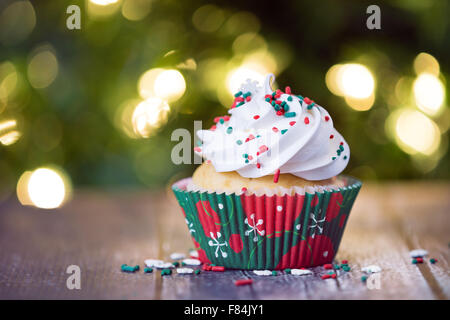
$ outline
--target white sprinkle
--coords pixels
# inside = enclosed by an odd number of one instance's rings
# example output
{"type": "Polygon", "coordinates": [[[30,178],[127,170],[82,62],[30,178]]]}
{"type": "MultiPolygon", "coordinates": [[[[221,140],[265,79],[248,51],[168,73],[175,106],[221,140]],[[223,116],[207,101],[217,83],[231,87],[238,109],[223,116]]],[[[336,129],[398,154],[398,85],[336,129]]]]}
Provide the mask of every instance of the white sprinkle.
{"type": "Polygon", "coordinates": [[[191,250],[189,253],[190,256],[193,257],[198,258],[199,256],[198,251],[194,250],[191,250]]]}
{"type": "Polygon", "coordinates": [[[324,251],[323,253],[323,257],[327,257],[328,255],[328,251],[324,251]]]}
{"type": "Polygon", "coordinates": [[[183,253],[175,253],[177,252],[173,253],[170,256],[171,259],[173,260],[177,260],[184,259],[186,255],[183,253]]]}
{"type": "Polygon", "coordinates": [[[167,263],[161,260],[153,259],[148,259],[144,261],[144,262],[147,267],[154,267],[160,269],[170,268],[174,268],[174,267],[171,263],[167,262],[167,263]]]}
{"type": "Polygon", "coordinates": [[[427,251],[423,249],[416,249],[411,251],[410,250],[410,255],[412,258],[423,257],[428,255],[428,251],[427,251]]]}
{"type": "Polygon", "coordinates": [[[218,203],[219,210],[220,208],[222,210],[224,207],[222,203],[218,203]]]}
{"type": "Polygon", "coordinates": [[[194,271],[194,269],[190,268],[177,268],[176,270],[178,274],[192,274],[194,271]]]}
{"type": "Polygon", "coordinates": [[[368,273],[378,273],[382,271],[381,267],[380,267],[377,265],[370,265],[368,266],[364,267],[360,270],[363,272],[368,273]]]}
{"type": "Polygon", "coordinates": [[[197,259],[184,259],[183,262],[187,265],[192,265],[197,266],[201,264],[201,261],[197,259]]]}
{"type": "Polygon", "coordinates": [[[278,205],[277,207],[277,211],[281,212],[283,208],[281,205],[278,205]]]}
{"type": "Polygon", "coordinates": [[[254,273],[259,276],[268,276],[272,275],[272,271],[268,270],[253,270],[253,274],[254,273]]]}
{"type": "Polygon", "coordinates": [[[291,274],[294,275],[298,275],[300,276],[305,275],[309,275],[313,274],[312,271],[305,269],[291,269],[291,274]]]}

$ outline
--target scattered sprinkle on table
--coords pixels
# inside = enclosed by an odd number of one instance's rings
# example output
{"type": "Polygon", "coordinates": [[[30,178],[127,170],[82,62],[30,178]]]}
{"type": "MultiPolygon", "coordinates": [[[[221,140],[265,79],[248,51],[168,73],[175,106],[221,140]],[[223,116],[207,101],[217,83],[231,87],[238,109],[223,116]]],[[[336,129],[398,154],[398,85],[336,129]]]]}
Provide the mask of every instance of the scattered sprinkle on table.
{"type": "Polygon", "coordinates": [[[170,269],[163,269],[161,272],[161,276],[170,275],[172,274],[172,270],[170,269]]]}
{"type": "Polygon", "coordinates": [[[272,275],[272,271],[268,270],[253,270],[253,273],[259,276],[268,276],[272,275]]]}
{"type": "Polygon", "coordinates": [[[431,258],[430,261],[431,264],[434,264],[438,262],[438,260],[434,258],[431,258]]]}
{"type": "Polygon", "coordinates": [[[251,279],[239,279],[241,280],[237,280],[234,282],[235,286],[251,285],[253,282],[253,280],[251,279]]]}
{"type": "Polygon", "coordinates": [[[218,272],[223,272],[225,271],[225,267],[221,266],[212,266],[211,269],[211,271],[218,272]]]}
{"type": "Polygon", "coordinates": [[[139,270],[139,265],[133,266],[128,266],[127,264],[123,264],[121,267],[121,271],[124,272],[131,272],[133,273],[139,270]]]}
{"type": "Polygon", "coordinates": [[[364,275],[361,277],[361,281],[364,282],[366,282],[368,278],[368,276],[364,275]]]}
{"type": "Polygon", "coordinates": [[[192,274],[194,271],[194,269],[190,268],[178,268],[176,270],[178,275],[179,274],[192,274]]]}
{"type": "Polygon", "coordinates": [[[189,253],[190,257],[193,258],[197,258],[199,257],[198,252],[199,251],[194,250],[190,250],[189,253]]]}
{"type": "Polygon", "coordinates": [[[153,271],[153,269],[149,267],[145,267],[144,269],[144,273],[152,273],[153,271]]]}
{"type": "Polygon", "coordinates": [[[332,264],[324,264],[323,267],[328,270],[329,269],[333,269],[333,268],[332,264]]]}
{"type": "Polygon", "coordinates": [[[184,265],[188,265],[197,266],[201,264],[201,261],[197,259],[191,258],[189,259],[183,259],[183,261],[182,262],[186,264],[184,265]]]}
{"type": "Polygon", "coordinates": [[[154,267],[160,269],[174,268],[174,264],[173,266],[172,263],[168,262],[165,262],[161,260],[153,259],[146,259],[144,262],[147,267],[154,267]]]}
{"type": "Polygon", "coordinates": [[[427,251],[423,249],[414,249],[416,250],[411,250],[409,253],[411,258],[423,257],[428,255],[428,251],[427,251]]]}
{"type": "Polygon", "coordinates": [[[304,275],[311,275],[313,274],[312,271],[305,269],[291,269],[290,272],[293,275],[303,276],[304,275]]]}

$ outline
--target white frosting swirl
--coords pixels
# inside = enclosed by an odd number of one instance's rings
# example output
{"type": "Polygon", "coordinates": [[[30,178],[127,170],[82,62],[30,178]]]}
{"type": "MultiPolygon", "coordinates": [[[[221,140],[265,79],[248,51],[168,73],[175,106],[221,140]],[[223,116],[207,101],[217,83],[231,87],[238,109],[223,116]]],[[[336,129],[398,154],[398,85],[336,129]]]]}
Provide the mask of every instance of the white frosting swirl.
{"type": "Polygon", "coordinates": [[[257,83],[249,81],[241,86],[241,91],[251,98],[244,98],[244,103],[235,107],[236,100],[229,112],[230,116],[220,118],[215,127],[209,130],[199,130],[197,134],[204,144],[194,149],[196,153],[211,161],[217,172],[237,171],[242,177],[255,178],[273,174],[279,169],[281,173],[289,173],[308,180],[322,180],[336,176],[344,170],[349,160],[350,154],[349,147],[341,135],[334,129],[332,120],[327,111],[307,98],[290,94],[288,88],[286,93],[280,92],[274,97],[270,83],[274,75],[268,74],[263,88],[258,87],[257,83]],[[276,100],[284,105],[288,105],[283,115],[277,112],[271,102],[276,100]]]}

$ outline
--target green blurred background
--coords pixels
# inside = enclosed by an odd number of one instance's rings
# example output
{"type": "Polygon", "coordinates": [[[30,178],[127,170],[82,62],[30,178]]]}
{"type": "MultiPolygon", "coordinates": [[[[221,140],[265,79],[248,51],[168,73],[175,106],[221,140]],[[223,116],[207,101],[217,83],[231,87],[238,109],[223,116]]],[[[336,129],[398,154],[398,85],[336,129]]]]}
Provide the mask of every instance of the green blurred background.
{"type": "Polygon", "coordinates": [[[428,179],[449,179],[448,131],[450,124],[450,114],[446,98],[450,51],[449,2],[438,0],[400,0],[377,3],[381,9],[381,30],[369,30],[366,26],[368,1],[294,1],[288,2],[234,1],[159,1],[155,0],[19,1],[1,0],[0,8],[0,201],[17,194],[22,204],[37,203],[28,192],[42,192],[37,197],[58,197],[58,183],[64,182],[67,194],[70,187],[121,188],[161,188],[178,178],[190,175],[195,165],[175,165],[170,161],[171,150],[176,143],[169,138],[175,128],[193,129],[193,120],[204,120],[204,127],[210,127],[213,117],[225,114],[231,103],[233,89],[248,77],[260,78],[267,72],[274,72],[279,87],[290,86],[295,93],[310,97],[329,111],[337,128],[347,140],[352,151],[347,173],[365,180],[428,179]],[[66,8],[72,4],[80,5],[81,13],[81,30],[68,30],[66,8]],[[35,176],[32,183],[33,170],[43,167],[52,169],[35,176]]]}

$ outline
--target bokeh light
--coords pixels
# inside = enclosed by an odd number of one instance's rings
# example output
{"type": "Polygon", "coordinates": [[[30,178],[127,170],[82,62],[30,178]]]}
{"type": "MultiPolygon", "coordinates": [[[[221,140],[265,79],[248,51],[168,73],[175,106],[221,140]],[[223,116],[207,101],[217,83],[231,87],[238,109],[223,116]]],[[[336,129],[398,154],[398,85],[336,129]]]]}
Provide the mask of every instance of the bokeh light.
{"type": "Polygon", "coordinates": [[[214,5],[206,5],[197,9],[193,14],[192,21],[194,25],[199,31],[206,32],[210,33],[216,31],[224,23],[225,17],[223,10],[214,5]]]}
{"type": "Polygon", "coordinates": [[[48,87],[55,79],[58,73],[58,60],[53,52],[53,48],[45,45],[37,49],[30,59],[27,70],[28,78],[31,85],[35,88],[40,89],[48,87]]]}
{"type": "MultiPolygon", "coordinates": [[[[10,96],[12,96],[17,86],[18,79],[18,75],[15,67],[10,61],[6,61],[0,64],[0,104],[6,104],[10,96]]],[[[1,107],[0,110],[1,113],[1,107]]]]}
{"type": "Polygon", "coordinates": [[[163,100],[159,98],[152,97],[145,100],[138,104],[133,113],[132,118],[133,127],[136,134],[143,138],[150,137],[153,132],[167,122],[168,115],[170,111],[169,105],[163,100]]]}
{"type": "Polygon", "coordinates": [[[133,21],[138,21],[144,19],[148,14],[150,12],[152,0],[124,0],[122,6],[121,11],[122,9],[122,15],[127,19],[133,21]]]}
{"type": "Polygon", "coordinates": [[[416,104],[421,110],[430,115],[435,115],[439,113],[443,104],[445,96],[445,90],[444,86],[440,80],[435,75],[428,73],[423,73],[418,76],[414,82],[413,87],[414,95],[416,104]]]}
{"type": "Polygon", "coordinates": [[[155,83],[155,81],[158,75],[164,71],[164,69],[160,68],[154,68],[147,71],[143,74],[140,77],[138,81],[138,91],[140,96],[145,99],[154,96],[156,96],[154,89],[155,83]]]}
{"type": "Polygon", "coordinates": [[[421,74],[422,73],[429,73],[433,75],[438,76],[440,72],[440,67],[438,61],[431,55],[427,53],[421,52],[423,53],[418,54],[414,61],[414,69],[417,75],[421,74]]]}
{"type": "Polygon", "coordinates": [[[61,170],[47,167],[43,167],[32,171],[26,171],[19,179],[16,190],[19,201],[24,205],[32,205],[44,209],[53,209],[59,207],[70,198],[71,192],[71,183],[67,175],[61,170]]]}
{"type": "Polygon", "coordinates": [[[16,1],[7,6],[0,14],[0,43],[7,45],[15,45],[26,39],[33,30],[36,24],[36,15],[32,4],[28,1],[16,1]]]}
{"type": "Polygon", "coordinates": [[[119,10],[121,4],[120,0],[86,0],[87,4],[87,11],[90,18],[99,19],[107,18],[115,13],[119,10]]]}
{"type": "Polygon", "coordinates": [[[0,122],[0,143],[5,146],[11,145],[15,143],[20,137],[21,135],[20,131],[17,130],[17,121],[15,120],[7,120],[0,122]]]}
{"type": "Polygon", "coordinates": [[[184,93],[186,89],[186,83],[184,78],[182,74],[177,70],[172,69],[168,70],[165,70],[159,73],[156,77],[154,84],[154,91],[156,96],[166,101],[171,102],[178,100],[184,93]]]}
{"type": "Polygon", "coordinates": [[[388,134],[393,137],[400,148],[405,152],[412,155],[419,154],[430,156],[438,149],[441,140],[439,127],[432,120],[420,112],[409,108],[404,108],[398,110],[390,115],[387,121],[388,134]]]}
{"type": "Polygon", "coordinates": [[[328,88],[333,94],[344,97],[347,104],[356,111],[365,111],[370,109],[374,103],[375,97],[374,91],[375,87],[375,80],[370,70],[362,64],[351,63],[349,64],[338,64],[331,67],[328,71],[325,77],[325,81],[328,88]]]}

